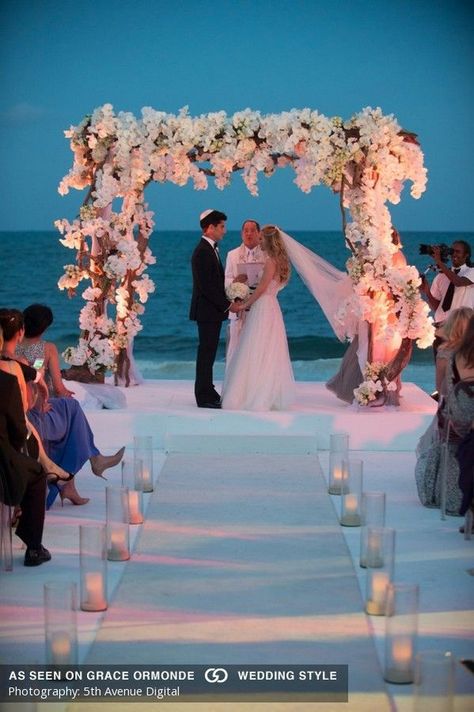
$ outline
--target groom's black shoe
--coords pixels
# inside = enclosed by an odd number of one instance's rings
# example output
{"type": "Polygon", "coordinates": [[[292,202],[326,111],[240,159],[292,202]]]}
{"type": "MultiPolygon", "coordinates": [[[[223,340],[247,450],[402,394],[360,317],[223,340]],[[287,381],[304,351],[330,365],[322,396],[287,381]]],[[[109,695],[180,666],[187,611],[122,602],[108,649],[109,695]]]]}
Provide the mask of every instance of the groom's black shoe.
{"type": "Polygon", "coordinates": [[[40,545],[39,548],[27,548],[26,553],[25,551],[24,565],[28,567],[38,566],[45,562],[49,561],[51,558],[51,554],[44,546],[40,545]]]}
{"type": "Polygon", "coordinates": [[[215,402],[203,403],[198,404],[198,407],[202,408],[221,409],[221,405],[220,401],[213,401],[215,402]]]}

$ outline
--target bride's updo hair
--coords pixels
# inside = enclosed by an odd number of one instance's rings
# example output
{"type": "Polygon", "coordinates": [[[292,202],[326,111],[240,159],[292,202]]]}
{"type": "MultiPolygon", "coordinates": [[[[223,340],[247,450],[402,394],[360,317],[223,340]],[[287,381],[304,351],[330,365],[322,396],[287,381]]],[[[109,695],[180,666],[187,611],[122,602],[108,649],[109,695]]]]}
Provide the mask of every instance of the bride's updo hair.
{"type": "Polygon", "coordinates": [[[290,276],[291,270],[289,258],[279,230],[275,225],[265,225],[261,231],[262,238],[264,242],[266,253],[275,260],[277,267],[277,271],[280,282],[284,283],[288,282],[290,276]]]}

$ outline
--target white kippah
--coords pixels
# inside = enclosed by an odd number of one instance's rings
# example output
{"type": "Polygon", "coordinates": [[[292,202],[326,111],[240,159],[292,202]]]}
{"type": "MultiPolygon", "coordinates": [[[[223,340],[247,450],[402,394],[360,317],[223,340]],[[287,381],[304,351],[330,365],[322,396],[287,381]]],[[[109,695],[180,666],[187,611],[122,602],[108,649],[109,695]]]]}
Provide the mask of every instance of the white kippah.
{"type": "Polygon", "coordinates": [[[215,209],[208,209],[206,210],[200,214],[199,218],[200,220],[201,221],[207,217],[209,215],[214,212],[215,212],[215,209]]]}

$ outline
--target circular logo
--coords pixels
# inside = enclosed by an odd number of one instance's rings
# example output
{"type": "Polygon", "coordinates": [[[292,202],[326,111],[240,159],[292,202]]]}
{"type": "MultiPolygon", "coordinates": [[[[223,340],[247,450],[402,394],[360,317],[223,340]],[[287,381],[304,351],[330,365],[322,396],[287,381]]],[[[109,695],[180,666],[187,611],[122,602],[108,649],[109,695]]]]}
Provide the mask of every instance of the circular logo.
{"type": "Polygon", "coordinates": [[[204,676],[207,682],[212,684],[216,683],[220,684],[224,683],[228,679],[228,675],[227,671],[223,668],[209,668],[205,671],[204,676]]]}

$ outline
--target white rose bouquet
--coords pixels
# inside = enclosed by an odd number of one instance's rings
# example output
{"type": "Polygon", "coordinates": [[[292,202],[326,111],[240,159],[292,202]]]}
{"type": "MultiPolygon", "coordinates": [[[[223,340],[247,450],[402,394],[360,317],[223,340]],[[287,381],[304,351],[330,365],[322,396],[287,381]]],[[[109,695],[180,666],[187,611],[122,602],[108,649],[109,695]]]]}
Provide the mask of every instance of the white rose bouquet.
{"type": "Polygon", "coordinates": [[[230,301],[242,301],[246,299],[249,295],[250,291],[248,285],[245,283],[237,282],[233,282],[226,287],[226,295],[230,301]]]}

